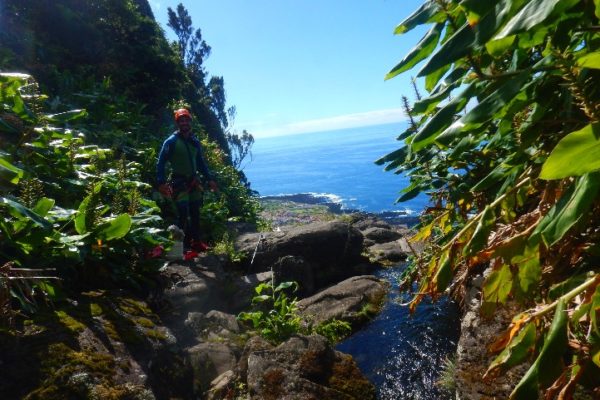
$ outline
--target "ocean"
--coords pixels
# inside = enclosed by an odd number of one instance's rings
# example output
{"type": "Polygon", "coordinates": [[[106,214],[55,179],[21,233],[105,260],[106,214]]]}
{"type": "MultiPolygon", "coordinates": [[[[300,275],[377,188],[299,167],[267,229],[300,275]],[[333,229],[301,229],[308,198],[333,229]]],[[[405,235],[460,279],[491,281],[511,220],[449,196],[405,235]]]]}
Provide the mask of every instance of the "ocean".
{"type": "Polygon", "coordinates": [[[406,176],[383,171],[384,166],[374,164],[375,160],[399,148],[403,143],[396,140],[397,136],[404,131],[406,125],[402,123],[392,124],[263,138],[257,138],[252,148],[252,159],[243,161],[246,165],[243,170],[251,184],[251,188],[263,196],[279,196],[301,194],[310,194],[315,197],[323,197],[347,210],[356,210],[375,213],[394,212],[416,215],[424,209],[429,200],[424,193],[409,201],[399,204],[395,203],[400,191],[410,184],[406,176]]]}

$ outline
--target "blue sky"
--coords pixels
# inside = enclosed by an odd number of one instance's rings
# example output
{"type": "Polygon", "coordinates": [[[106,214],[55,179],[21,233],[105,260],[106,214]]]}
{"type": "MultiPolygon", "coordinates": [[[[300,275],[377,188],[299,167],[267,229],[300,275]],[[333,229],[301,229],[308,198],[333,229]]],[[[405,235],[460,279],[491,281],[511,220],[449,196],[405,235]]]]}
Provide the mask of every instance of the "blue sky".
{"type": "Polygon", "coordinates": [[[149,0],[156,18],[170,38],[175,39],[171,29],[166,26],[168,6],[174,9],[181,1],[188,10],[195,28],[200,28],[204,39],[213,49],[205,65],[210,75],[224,76],[228,107],[235,104],[237,112],[234,129],[240,131],[245,129],[257,137],[329,130],[402,121],[405,117],[401,109],[401,97],[404,93],[411,99],[410,72],[385,82],[384,77],[420,39],[422,31],[411,32],[401,36],[393,35],[394,27],[421,4],[421,0],[191,0],[149,0]]]}

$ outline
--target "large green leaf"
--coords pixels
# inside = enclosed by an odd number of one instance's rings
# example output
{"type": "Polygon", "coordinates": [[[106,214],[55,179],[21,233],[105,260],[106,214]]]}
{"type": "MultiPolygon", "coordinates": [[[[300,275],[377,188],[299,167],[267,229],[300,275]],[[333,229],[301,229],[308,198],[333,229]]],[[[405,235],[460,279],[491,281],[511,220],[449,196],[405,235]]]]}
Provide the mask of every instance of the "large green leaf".
{"type": "Polygon", "coordinates": [[[452,258],[450,254],[450,250],[446,250],[440,258],[437,271],[433,279],[433,282],[436,286],[436,290],[439,292],[443,292],[448,286],[452,279],[452,268],[453,262],[452,258]]]}
{"type": "Polygon", "coordinates": [[[600,169],[600,123],[592,123],[580,130],[570,133],[559,141],[542,167],[540,178],[548,180],[553,179],[561,179],[570,176],[579,176],[600,169]]]}
{"type": "Polygon", "coordinates": [[[34,208],[33,209],[34,212],[39,215],[43,217],[45,217],[55,204],[55,201],[56,200],[44,197],[40,199],[39,199],[34,208]]]}
{"type": "Polygon", "coordinates": [[[494,39],[496,40],[504,38],[520,32],[526,31],[531,29],[545,20],[551,15],[557,4],[562,0],[532,0],[523,7],[505,26],[500,33],[497,34],[494,39]]]}
{"type": "Polygon", "coordinates": [[[8,206],[11,214],[18,216],[29,218],[32,222],[41,227],[45,229],[52,229],[52,224],[36,213],[30,209],[17,202],[10,199],[4,197],[0,197],[0,206],[4,204],[8,206]]]}
{"type": "Polygon", "coordinates": [[[560,300],[556,308],[555,314],[542,348],[538,357],[518,384],[510,395],[510,399],[519,400],[528,400],[538,398],[538,393],[540,386],[547,387],[559,376],[562,370],[562,357],[567,345],[567,328],[568,318],[565,309],[565,304],[564,300],[560,300]]]}
{"type": "Polygon", "coordinates": [[[71,121],[82,118],[88,115],[86,109],[77,109],[73,110],[56,114],[51,114],[44,117],[49,121],[57,123],[63,123],[71,121]]]}
{"type": "Polygon", "coordinates": [[[509,368],[518,364],[526,360],[533,350],[535,345],[536,337],[536,330],[534,322],[530,322],[521,330],[517,336],[512,339],[508,346],[495,358],[486,371],[486,375],[499,368],[509,368]]]}
{"type": "Polygon", "coordinates": [[[463,254],[466,256],[470,256],[480,251],[487,245],[489,234],[495,225],[496,217],[494,211],[491,207],[487,206],[483,212],[476,227],[475,231],[467,244],[463,250],[463,254]]]}
{"type": "Polygon", "coordinates": [[[525,82],[528,78],[528,73],[523,73],[507,80],[465,115],[444,130],[436,139],[439,143],[447,145],[453,141],[461,132],[477,126],[482,123],[493,118],[495,113],[512,100],[522,89],[525,82]]]}
{"type": "Polygon", "coordinates": [[[434,141],[438,134],[452,123],[453,117],[455,114],[463,109],[474,94],[476,90],[475,84],[470,84],[464,91],[436,113],[417,133],[411,143],[411,146],[414,151],[418,151],[434,141]]]}
{"type": "Polygon", "coordinates": [[[410,69],[418,63],[430,55],[437,45],[444,26],[444,23],[437,23],[430,30],[414,48],[405,56],[403,60],[394,67],[385,77],[386,80],[394,77],[401,73],[410,69]]]}
{"type": "Polygon", "coordinates": [[[581,67],[593,69],[600,69],[600,52],[592,52],[594,53],[589,53],[577,58],[576,63],[581,67]]]}
{"type": "Polygon", "coordinates": [[[550,246],[558,242],[577,222],[586,217],[587,213],[596,199],[600,188],[600,172],[595,172],[580,177],[576,183],[571,185],[556,204],[549,211],[539,224],[532,236],[540,234],[546,245],[550,246]]]}
{"type": "Polygon", "coordinates": [[[504,303],[508,297],[512,287],[513,281],[512,273],[508,265],[503,265],[500,269],[493,271],[486,280],[483,286],[483,297],[484,301],[494,303],[504,303]]]}
{"type": "Polygon", "coordinates": [[[451,36],[429,59],[417,74],[418,77],[424,77],[446,66],[450,65],[455,61],[467,55],[470,50],[470,46],[475,42],[475,34],[473,30],[466,22],[462,27],[451,36]]]}
{"type": "Polygon", "coordinates": [[[445,20],[445,16],[440,11],[439,6],[436,1],[425,1],[419,8],[397,26],[394,31],[395,34],[402,34],[407,32],[420,25],[430,22],[440,22],[445,20]]]}
{"type": "Polygon", "coordinates": [[[23,176],[23,170],[13,165],[6,160],[0,156],[0,183],[4,182],[13,185],[17,184],[23,176]]]}
{"type": "Polygon", "coordinates": [[[97,238],[108,241],[121,238],[125,236],[129,231],[132,223],[131,218],[128,214],[122,214],[114,218],[111,218],[107,221],[99,225],[96,231],[97,238]]]}
{"type": "Polygon", "coordinates": [[[533,246],[531,245],[526,247],[523,254],[516,255],[511,258],[511,263],[518,267],[518,271],[517,276],[520,289],[525,293],[528,293],[540,283],[542,274],[540,262],[539,245],[533,246]]]}

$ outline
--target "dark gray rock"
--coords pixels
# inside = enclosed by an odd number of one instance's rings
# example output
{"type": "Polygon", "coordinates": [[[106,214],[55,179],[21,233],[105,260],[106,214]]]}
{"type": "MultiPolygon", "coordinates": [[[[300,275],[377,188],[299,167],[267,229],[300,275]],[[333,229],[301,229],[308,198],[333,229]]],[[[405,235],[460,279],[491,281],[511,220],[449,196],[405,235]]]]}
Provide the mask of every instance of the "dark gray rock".
{"type": "Polygon", "coordinates": [[[375,390],[372,384],[362,375],[351,357],[334,350],[324,337],[317,335],[293,337],[277,347],[265,350],[249,351],[247,357],[246,382],[252,399],[303,399],[362,400],[375,399],[375,390]]]}
{"type": "Polygon", "coordinates": [[[406,248],[406,243],[403,238],[398,240],[391,242],[372,245],[367,249],[369,257],[372,261],[384,264],[388,264],[400,262],[406,260],[410,250],[406,248]]]}
{"type": "MultiPolygon", "coordinates": [[[[263,271],[268,270],[279,263],[280,270],[286,265],[293,269],[288,275],[297,275],[300,263],[304,263],[312,271],[306,272],[307,282],[314,281],[314,290],[330,285],[355,274],[352,266],[366,262],[361,254],[363,249],[363,236],[358,230],[347,223],[339,221],[320,222],[298,227],[291,228],[287,231],[242,235],[235,241],[236,249],[246,254],[245,260],[241,267],[245,269],[263,271]],[[289,256],[296,258],[281,261],[281,259],[289,256]]],[[[287,272],[280,271],[281,276],[286,276],[287,272]]]]}
{"type": "Polygon", "coordinates": [[[193,371],[193,383],[195,393],[203,393],[210,389],[211,382],[220,375],[234,368],[237,364],[237,358],[236,353],[232,347],[224,343],[214,342],[203,342],[191,348],[187,349],[187,355],[193,371]]]}
{"type": "Polygon", "coordinates": [[[392,229],[388,229],[379,227],[370,227],[362,232],[365,238],[369,239],[377,243],[385,243],[397,240],[403,236],[402,233],[392,229]]]}
{"type": "Polygon", "coordinates": [[[300,300],[298,306],[301,316],[310,323],[315,325],[335,319],[347,321],[355,328],[370,319],[380,306],[388,290],[388,284],[373,275],[351,277],[313,296],[300,300]]]}

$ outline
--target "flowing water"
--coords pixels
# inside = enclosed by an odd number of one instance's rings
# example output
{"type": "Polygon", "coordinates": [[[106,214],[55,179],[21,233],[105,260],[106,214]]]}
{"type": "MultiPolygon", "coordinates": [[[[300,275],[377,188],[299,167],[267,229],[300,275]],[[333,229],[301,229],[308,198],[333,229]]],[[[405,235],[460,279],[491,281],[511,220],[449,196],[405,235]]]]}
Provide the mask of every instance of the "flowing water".
{"type": "Polygon", "coordinates": [[[398,280],[403,266],[393,268],[382,270],[378,273],[379,277],[390,281],[391,286],[388,299],[381,313],[363,329],[338,345],[337,350],[351,354],[364,374],[376,386],[379,399],[386,400],[409,399],[417,400],[452,399],[452,394],[440,389],[437,382],[446,358],[451,357],[455,352],[459,334],[459,308],[451,301],[446,298],[441,299],[435,303],[423,300],[412,317],[409,313],[408,307],[401,304],[410,300],[410,296],[398,292],[398,280]]]}
{"type": "MultiPolygon", "coordinates": [[[[422,194],[405,203],[394,204],[400,190],[410,184],[405,176],[383,171],[383,167],[375,165],[373,161],[401,146],[394,138],[406,128],[401,124],[386,125],[268,138],[258,138],[253,148],[253,160],[244,170],[254,189],[264,196],[288,194],[312,193],[315,198],[324,197],[347,209],[356,209],[376,213],[387,219],[387,214],[417,215],[427,206],[428,198],[422,194]]],[[[457,307],[445,298],[434,304],[423,301],[413,316],[409,316],[408,307],[399,304],[409,301],[411,297],[398,294],[397,281],[403,266],[380,271],[380,277],[389,280],[392,285],[388,299],[380,315],[362,330],[337,346],[339,350],[352,355],[365,375],[377,386],[379,399],[449,399],[450,395],[439,390],[436,384],[445,358],[455,351],[459,331],[457,307]]]]}

